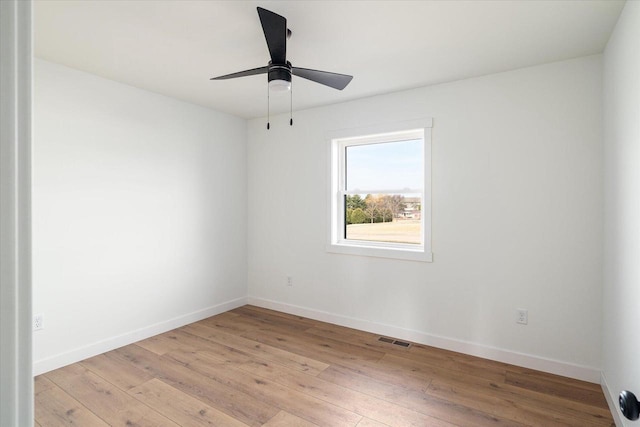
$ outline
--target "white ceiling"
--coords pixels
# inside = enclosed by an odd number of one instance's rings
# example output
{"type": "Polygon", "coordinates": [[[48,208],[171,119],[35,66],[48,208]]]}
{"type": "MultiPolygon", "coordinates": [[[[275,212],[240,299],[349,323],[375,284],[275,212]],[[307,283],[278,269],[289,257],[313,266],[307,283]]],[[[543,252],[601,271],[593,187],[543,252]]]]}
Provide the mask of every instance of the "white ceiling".
{"type": "MultiPolygon", "coordinates": [[[[285,16],[293,35],[288,44],[288,58],[293,65],[355,75],[346,90],[339,91],[294,77],[293,84],[294,111],[344,101],[602,52],[624,4],[618,0],[480,1],[155,1],[78,1],[39,0],[34,3],[35,56],[141,88],[246,118],[266,116],[267,85],[266,74],[223,81],[209,81],[210,77],[267,65],[269,57],[256,8],[260,6],[285,16]]],[[[288,111],[290,98],[286,95],[271,95],[271,113],[288,111]]]]}

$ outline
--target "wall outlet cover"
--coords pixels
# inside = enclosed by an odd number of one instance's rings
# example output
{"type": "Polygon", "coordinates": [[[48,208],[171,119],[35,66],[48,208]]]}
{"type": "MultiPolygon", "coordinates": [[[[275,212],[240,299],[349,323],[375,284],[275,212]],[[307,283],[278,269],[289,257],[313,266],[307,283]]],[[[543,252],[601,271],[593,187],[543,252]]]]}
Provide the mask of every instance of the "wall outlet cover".
{"type": "Polygon", "coordinates": [[[43,329],[43,314],[36,314],[33,319],[33,330],[35,331],[43,329]]]}
{"type": "Polygon", "coordinates": [[[524,309],[517,309],[516,312],[516,323],[523,324],[525,325],[528,324],[528,310],[524,309]]]}

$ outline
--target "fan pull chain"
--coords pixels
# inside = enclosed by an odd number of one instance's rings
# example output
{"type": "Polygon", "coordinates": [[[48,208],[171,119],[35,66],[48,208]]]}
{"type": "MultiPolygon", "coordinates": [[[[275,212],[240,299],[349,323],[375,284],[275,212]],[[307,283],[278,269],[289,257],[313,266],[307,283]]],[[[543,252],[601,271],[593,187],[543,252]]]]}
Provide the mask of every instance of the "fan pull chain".
{"type": "Polygon", "coordinates": [[[267,130],[271,129],[270,128],[270,89],[268,85],[267,86],[267,90],[268,98],[267,96],[268,101],[267,112],[267,130]]]}
{"type": "Polygon", "coordinates": [[[290,94],[290,126],[294,125],[293,124],[292,111],[292,103],[293,85],[291,81],[290,94]]]}

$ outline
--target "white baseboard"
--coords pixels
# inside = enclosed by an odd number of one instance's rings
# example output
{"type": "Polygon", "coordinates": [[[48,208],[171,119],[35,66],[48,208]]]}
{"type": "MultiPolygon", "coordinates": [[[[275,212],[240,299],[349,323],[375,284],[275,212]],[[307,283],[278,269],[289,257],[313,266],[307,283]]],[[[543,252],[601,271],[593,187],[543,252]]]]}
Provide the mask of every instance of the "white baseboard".
{"type": "Polygon", "coordinates": [[[618,394],[612,394],[607,382],[604,372],[601,372],[601,378],[600,383],[606,400],[613,417],[616,427],[623,427],[625,424],[620,412],[618,408],[618,394]]]}
{"type": "Polygon", "coordinates": [[[595,383],[599,383],[601,379],[601,370],[597,368],[569,363],[528,354],[521,353],[471,342],[434,335],[427,333],[340,315],[299,306],[248,296],[248,303],[253,305],[343,326],[378,334],[403,339],[422,344],[471,355],[510,364],[550,373],[595,383]]]}
{"type": "Polygon", "coordinates": [[[36,376],[50,371],[106,352],[174,329],[233,309],[247,304],[247,298],[243,297],[180,316],[142,328],[121,335],[106,339],[40,360],[34,361],[33,368],[33,374],[36,376]]]}

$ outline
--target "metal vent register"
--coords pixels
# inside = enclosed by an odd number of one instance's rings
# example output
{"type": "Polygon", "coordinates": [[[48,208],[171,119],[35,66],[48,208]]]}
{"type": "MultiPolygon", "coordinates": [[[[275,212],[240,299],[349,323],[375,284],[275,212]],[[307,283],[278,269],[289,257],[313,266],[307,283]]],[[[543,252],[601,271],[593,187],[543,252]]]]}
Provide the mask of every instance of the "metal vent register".
{"type": "Polygon", "coordinates": [[[407,348],[411,347],[411,343],[398,340],[397,340],[393,338],[383,337],[379,337],[378,341],[379,341],[396,345],[407,348]]]}

